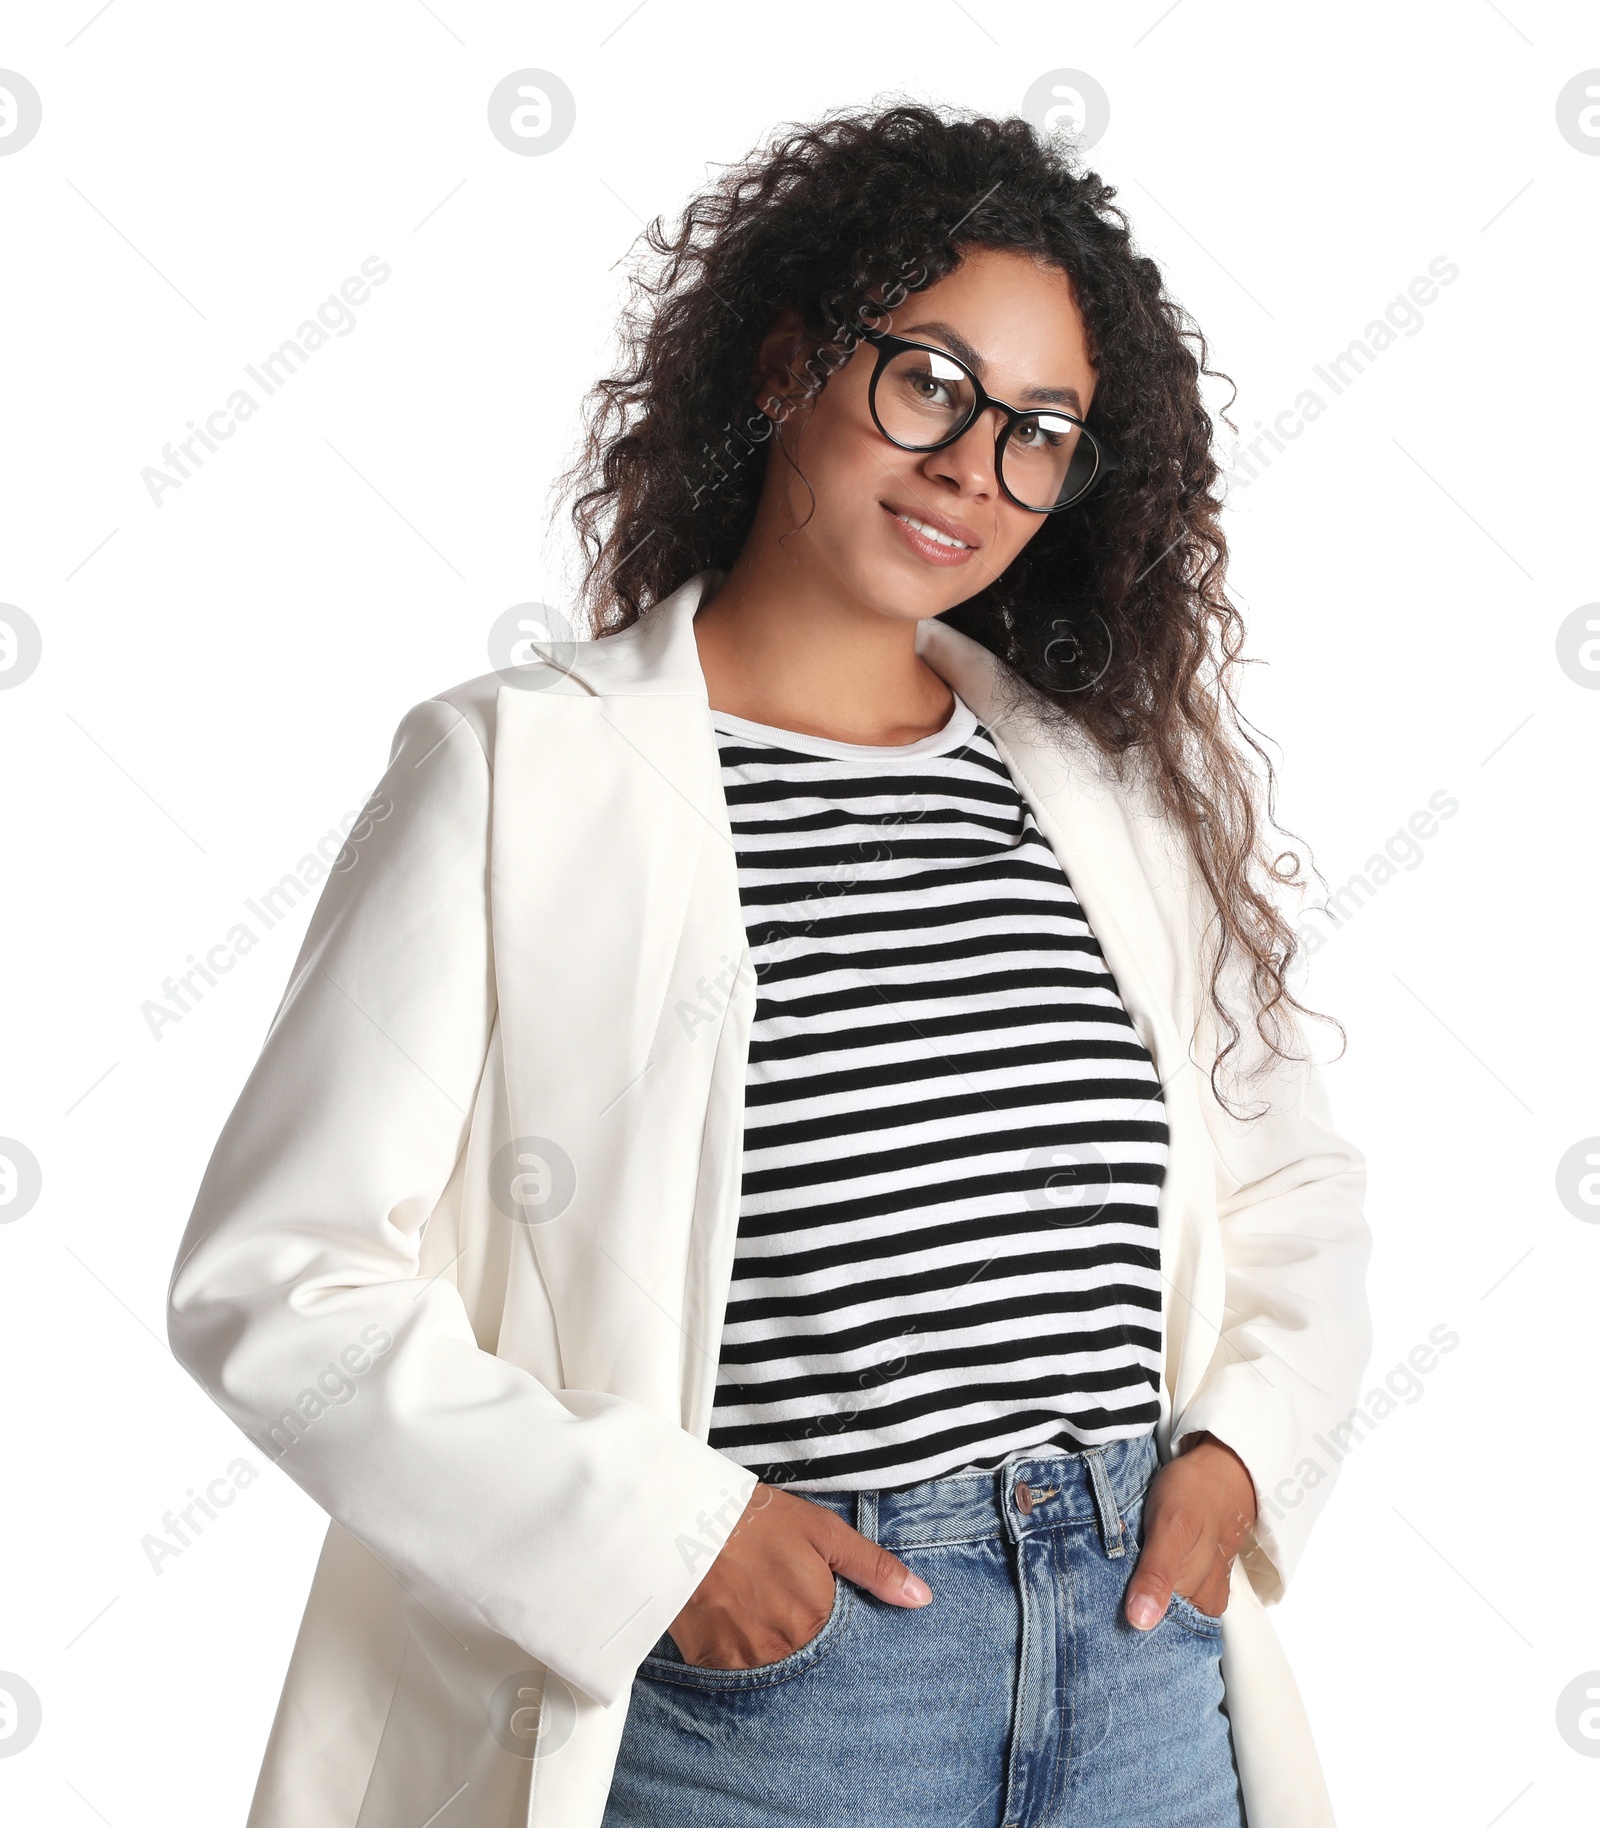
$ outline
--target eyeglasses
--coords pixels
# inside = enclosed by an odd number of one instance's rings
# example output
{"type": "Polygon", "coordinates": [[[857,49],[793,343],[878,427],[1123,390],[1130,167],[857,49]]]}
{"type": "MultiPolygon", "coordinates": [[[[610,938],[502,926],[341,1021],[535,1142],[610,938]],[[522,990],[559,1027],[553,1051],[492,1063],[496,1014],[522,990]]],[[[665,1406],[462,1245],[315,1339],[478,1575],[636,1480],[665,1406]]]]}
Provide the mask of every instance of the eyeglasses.
{"type": "Polygon", "coordinates": [[[902,449],[931,453],[954,443],[988,409],[999,411],[1004,421],[995,445],[996,476],[1003,491],[1016,505],[1034,513],[1050,514],[1077,502],[1121,461],[1105,439],[1090,431],[1082,419],[1057,407],[1020,410],[990,396],[969,367],[946,350],[869,329],[862,334],[878,351],[869,389],[869,407],[880,433],[902,449]]]}

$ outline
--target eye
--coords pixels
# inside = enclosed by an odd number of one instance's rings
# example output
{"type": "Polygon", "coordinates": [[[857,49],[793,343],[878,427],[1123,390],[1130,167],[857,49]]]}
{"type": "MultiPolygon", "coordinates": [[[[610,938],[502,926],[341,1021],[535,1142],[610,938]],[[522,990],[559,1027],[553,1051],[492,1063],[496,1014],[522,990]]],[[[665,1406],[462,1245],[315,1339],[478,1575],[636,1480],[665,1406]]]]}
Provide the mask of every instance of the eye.
{"type": "Polygon", "coordinates": [[[950,384],[924,371],[913,374],[910,379],[910,385],[918,400],[931,405],[947,405],[953,403],[953,394],[950,384]]]}
{"type": "Polygon", "coordinates": [[[1069,420],[1054,416],[1047,419],[1032,419],[1018,422],[1011,439],[1023,449],[1043,451],[1062,449],[1077,434],[1077,427],[1069,420]]]}
{"type": "Polygon", "coordinates": [[[911,387],[919,399],[931,404],[951,404],[965,380],[963,372],[947,359],[932,351],[920,352],[920,365],[913,369],[908,378],[911,387]]]}

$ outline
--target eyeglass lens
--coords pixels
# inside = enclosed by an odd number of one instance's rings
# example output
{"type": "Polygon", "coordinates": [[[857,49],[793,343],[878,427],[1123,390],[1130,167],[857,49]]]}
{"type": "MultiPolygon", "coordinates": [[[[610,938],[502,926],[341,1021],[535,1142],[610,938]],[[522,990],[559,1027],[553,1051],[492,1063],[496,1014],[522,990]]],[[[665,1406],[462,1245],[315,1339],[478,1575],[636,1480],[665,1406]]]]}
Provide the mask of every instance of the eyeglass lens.
{"type": "MultiPolygon", "coordinates": [[[[913,349],[896,352],[878,377],[875,405],[882,428],[893,441],[911,449],[932,449],[971,422],[976,398],[971,378],[962,366],[935,350],[913,349]]],[[[1092,440],[1068,417],[1042,409],[1015,422],[1000,451],[1001,478],[1006,488],[1024,505],[1040,512],[1064,505],[1086,490],[1096,474],[1097,457],[1092,440]]]]}

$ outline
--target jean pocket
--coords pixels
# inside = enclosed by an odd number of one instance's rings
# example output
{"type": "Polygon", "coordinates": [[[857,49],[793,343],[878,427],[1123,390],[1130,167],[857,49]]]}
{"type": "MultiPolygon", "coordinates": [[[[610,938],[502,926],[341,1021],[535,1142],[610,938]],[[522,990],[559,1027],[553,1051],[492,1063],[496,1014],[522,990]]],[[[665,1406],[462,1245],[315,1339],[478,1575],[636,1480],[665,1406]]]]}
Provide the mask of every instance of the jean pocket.
{"type": "Polygon", "coordinates": [[[668,1634],[660,1641],[672,1654],[649,1653],[641,1663],[637,1674],[648,1679],[715,1691],[729,1691],[756,1688],[786,1680],[815,1665],[837,1643],[851,1608],[853,1590],[848,1582],[835,1573],[832,1608],[822,1627],[810,1640],[776,1662],[742,1669],[724,1669],[687,1663],[677,1651],[668,1634]]]}
{"type": "Polygon", "coordinates": [[[1204,1637],[1220,1640],[1222,1635],[1222,1622],[1220,1617],[1214,1617],[1204,1612],[1183,1596],[1174,1592],[1171,1599],[1167,1616],[1186,1629],[1204,1637]]]}

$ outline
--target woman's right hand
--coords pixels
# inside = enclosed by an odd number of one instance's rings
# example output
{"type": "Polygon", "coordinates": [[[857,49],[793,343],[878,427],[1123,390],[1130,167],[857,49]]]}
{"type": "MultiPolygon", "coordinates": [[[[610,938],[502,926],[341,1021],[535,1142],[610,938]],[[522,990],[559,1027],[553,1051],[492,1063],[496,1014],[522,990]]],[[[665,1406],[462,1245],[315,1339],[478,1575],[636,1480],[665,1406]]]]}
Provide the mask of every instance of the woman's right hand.
{"type": "Polygon", "coordinates": [[[833,1609],[835,1573],[890,1604],[917,1608],[931,1601],[932,1591],[892,1553],[859,1533],[826,1507],[773,1486],[759,1483],[711,1568],[668,1629],[685,1662],[707,1668],[742,1669],[778,1662],[819,1634],[833,1609]]]}

